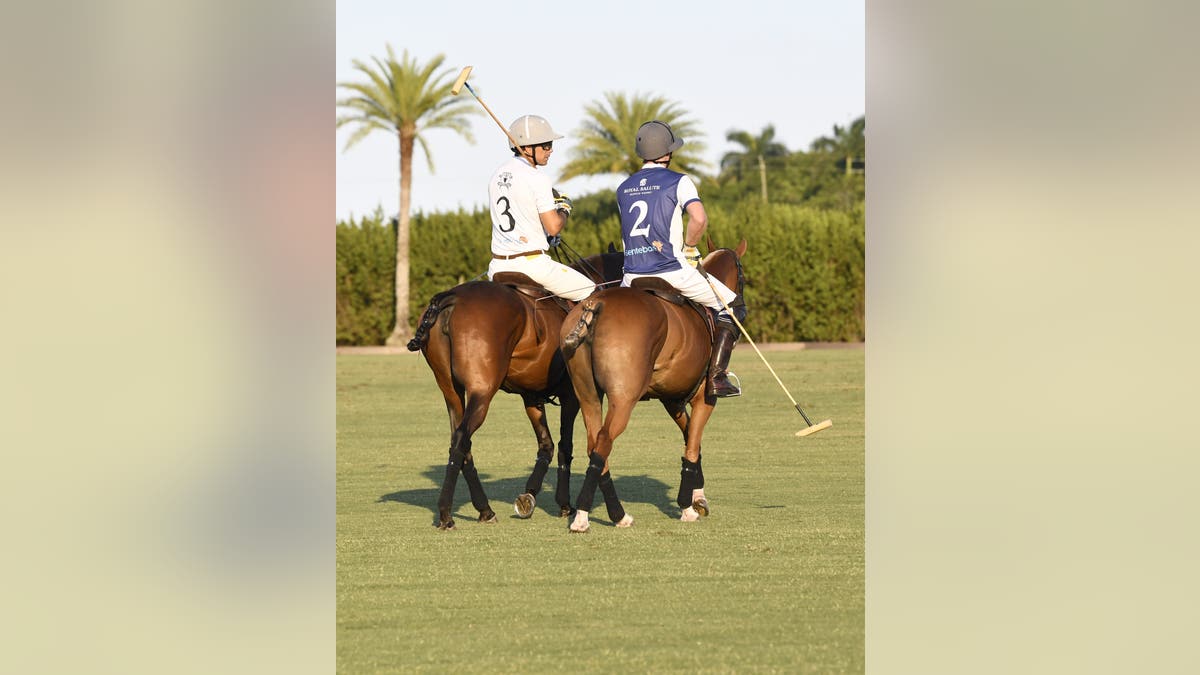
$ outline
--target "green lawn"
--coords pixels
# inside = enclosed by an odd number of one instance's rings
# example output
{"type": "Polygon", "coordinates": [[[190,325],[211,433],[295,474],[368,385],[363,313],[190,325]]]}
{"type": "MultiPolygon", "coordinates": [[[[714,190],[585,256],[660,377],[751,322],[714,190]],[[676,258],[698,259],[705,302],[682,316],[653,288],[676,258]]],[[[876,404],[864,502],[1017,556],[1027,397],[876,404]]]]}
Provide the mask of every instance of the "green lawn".
{"type": "MultiPolygon", "coordinates": [[[[767,358],[814,423],[832,417],[835,426],[805,439],[793,436],[805,423],[753,351],[740,348],[732,359],[746,395],[721,401],[705,432],[703,458],[711,516],[696,523],[680,523],[675,503],[683,441],[659,402],[640,403],[626,432],[617,439],[610,462],[617,489],[635,524],[625,531],[611,527],[598,492],[589,534],[570,535],[553,502],[553,464],[531,520],[516,520],[510,503],[522,489],[535,455],[535,442],[517,396],[499,393],[472,444],[477,466],[500,523],[480,525],[460,477],[455,503],[456,531],[440,532],[432,524],[450,438],[444,402],[420,356],[337,356],[337,663],[343,673],[438,671],[481,672],[862,672],[864,668],[864,356],[862,349],[766,351],[767,358]]],[[[577,424],[572,500],[586,468],[583,418],[577,424]]],[[[558,409],[548,412],[556,439],[558,409]]]]}

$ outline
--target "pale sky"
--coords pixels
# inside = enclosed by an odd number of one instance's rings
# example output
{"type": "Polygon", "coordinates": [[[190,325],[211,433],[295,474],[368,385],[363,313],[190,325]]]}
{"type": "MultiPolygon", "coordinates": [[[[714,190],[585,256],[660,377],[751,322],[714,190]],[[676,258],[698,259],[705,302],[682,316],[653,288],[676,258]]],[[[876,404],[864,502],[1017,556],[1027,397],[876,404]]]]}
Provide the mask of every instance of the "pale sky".
{"type": "MultiPolygon", "coordinates": [[[[464,66],[472,65],[471,86],[506,126],[524,113],[544,116],[561,135],[547,169],[554,180],[567,160],[584,119],[584,106],[611,91],[660,95],[680,104],[703,132],[711,171],[724,153],[738,148],[724,139],[731,128],[758,134],[767,123],[776,125],[776,138],[790,149],[805,149],[817,136],[830,135],[834,124],[845,125],[865,112],[865,23],[863,2],[726,0],[671,3],[619,0],[594,3],[535,0],[528,2],[337,0],[336,81],[361,81],[350,61],[385,56],[388,42],[399,57],[406,49],[422,63],[442,52],[451,81],[464,66]]],[[[460,93],[481,111],[472,121],[475,146],[450,130],[434,130],[425,134],[437,170],[431,175],[419,146],[414,154],[413,213],[472,208],[486,201],[486,183],[495,168],[510,155],[502,132],[465,89],[460,93]]],[[[395,136],[378,131],[344,153],[348,129],[337,130],[336,218],[370,214],[379,205],[390,216],[398,210],[398,146],[395,136]]],[[[623,177],[613,176],[556,181],[557,187],[572,197],[616,186],[623,177]]],[[[346,95],[335,87],[335,98],[346,95]]]]}

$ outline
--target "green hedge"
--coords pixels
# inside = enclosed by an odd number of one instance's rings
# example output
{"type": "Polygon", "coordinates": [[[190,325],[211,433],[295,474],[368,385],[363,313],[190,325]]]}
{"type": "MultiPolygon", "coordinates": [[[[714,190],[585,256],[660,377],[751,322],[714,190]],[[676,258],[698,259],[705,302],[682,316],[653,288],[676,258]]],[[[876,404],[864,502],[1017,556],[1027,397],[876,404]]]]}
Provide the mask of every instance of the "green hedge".
{"type": "MultiPolygon", "coordinates": [[[[709,234],[717,246],[735,247],[741,237],[749,242],[744,266],[747,277],[746,300],[750,312],[745,326],[757,342],[864,340],[864,222],[862,206],[848,212],[786,204],[761,205],[754,199],[732,206],[711,206],[709,234]]],[[[394,230],[379,212],[356,222],[337,223],[337,344],[381,344],[389,333],[393,312],[394,230]]],[[[490,261],[490,226],[486,210],[462,211],[413,215],[410,243],[410,315],[415,326],[431,295],[484,274],[490,261]]],[[[582,255],[604,251],[610,242],[620,245],[620,228],[615,203],[606,192],[579,198],[564,235],[567,244],[582,255]]]]}
{"type": "Polygon", "coordinates": [[[365,217],[356,222],[338,222],[336,232],[336,344],[341,345],[364,345],[383,344],[390,333],[394,317],[395,235],[380,210],[371,217],[365,217]]]}
{"type": "Polygon", "coordinates": [[[743,261],[746,278],[745,296],[749,312],[745,327],[756,341],[859,341],[865,338],[864,307],[864,270],[865,234],[862,208],[848,212],[783,204],[763,206],[757,200],[750,200],[733,210],[717,208],[710,211],[710,225],[707,231],[717,246],[735,247],[741,237],[747,239],[748,245],[743,261]]]}

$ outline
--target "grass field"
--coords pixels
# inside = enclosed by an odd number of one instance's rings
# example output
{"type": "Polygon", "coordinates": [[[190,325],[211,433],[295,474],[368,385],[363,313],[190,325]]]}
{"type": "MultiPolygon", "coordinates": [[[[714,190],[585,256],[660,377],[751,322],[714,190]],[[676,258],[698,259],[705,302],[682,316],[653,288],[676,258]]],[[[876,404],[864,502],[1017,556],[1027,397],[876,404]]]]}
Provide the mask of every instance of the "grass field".
{"type": "MultiPolygon", "coordinates": [[[[676,503],[682,443],[677,430],[657,401],[639,403],[627,432],[618,438],[610,461],[617,489],[635,525],[622,531],[610,526],[599,492],[589,534],[570,535],[553,502],[553,464],[531,520],[516,520],[511,505],[531,469],[536,445],[517,396],[499,393],[472,445],[481,477],[500,523],[480,525],[460,477],[455,503],[456,532],[440,532],[432,526],[450,438],[444,402],[420,356],[338,355],[337,368],[337,660],[339,672],[774,672],[855,673],[864,670],[864,352],[860,349],[770,351],[765,356],[814,422],[832,417],[835,426],[805,439],[793,436],[805,424],[754,352],[740,347],[732,359],[746,395],[721,401],[705,431],[703,457],[711,516],[696,523],[679,523],[676,503]]],[[[577,424],[572,500],[587,468],[582,418],[577,424]]],[[[549,411],[556,438],[558,408],[549,411]]]]}

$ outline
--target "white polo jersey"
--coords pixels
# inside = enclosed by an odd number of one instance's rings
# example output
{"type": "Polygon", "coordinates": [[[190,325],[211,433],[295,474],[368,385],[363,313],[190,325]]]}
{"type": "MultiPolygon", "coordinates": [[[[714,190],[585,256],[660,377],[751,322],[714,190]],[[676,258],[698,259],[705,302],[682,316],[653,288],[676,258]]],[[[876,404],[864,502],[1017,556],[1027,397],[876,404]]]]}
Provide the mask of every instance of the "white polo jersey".
{"type": "Polygon", "coordinates": [[[508,255],[530,251],[548,249],[547,237],[541,223],[540,213],[555,210],[550,178],[545,174],[536,170],[524,158],[512,157],[496,170],[489,184],[489,205],[492,222],[492,238],[491,249],[493,254],[508,255]]]}

